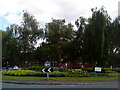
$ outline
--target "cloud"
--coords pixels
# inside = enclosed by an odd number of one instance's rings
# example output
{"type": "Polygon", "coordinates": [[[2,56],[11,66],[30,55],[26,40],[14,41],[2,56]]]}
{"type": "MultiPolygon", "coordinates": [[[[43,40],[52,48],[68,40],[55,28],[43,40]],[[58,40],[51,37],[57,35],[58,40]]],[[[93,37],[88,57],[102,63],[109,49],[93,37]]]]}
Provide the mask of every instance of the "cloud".
{"type": "Polygon", "coordinates": [[[20,14],[17,13],[19,12],[15,13],[10,13],[6,16],[3,16],[12,24],[16,24],[20,25],[22,19],[22,15],[20,14]]]}
{"type": "Polygon", "coordinates": [[[91,17],[91,10],[89,9],[96,7],[100,8],[102,6],[106,7],[106,11],[107,10],[109,15],[113,18],[115,18],[118,14],[118,2],[119,0],[87,0],[1,0],[0,3],[0,16],[2,16],[6,18],[10,23],[13,23],[20,24],[22,17],[20,13],[22,13],[23,10],[27,10],[29,12],[33,15],[34,15],[36,19],[40,22],[41,27],[45,27],[44,26],[46,22],[50,22],[52,17],[56,19],[62,18],[66,19],[67,22],[72,22],[73,24],[75,20],[81,16],[85,16],[87,19],[90,15],[91,17]]]}

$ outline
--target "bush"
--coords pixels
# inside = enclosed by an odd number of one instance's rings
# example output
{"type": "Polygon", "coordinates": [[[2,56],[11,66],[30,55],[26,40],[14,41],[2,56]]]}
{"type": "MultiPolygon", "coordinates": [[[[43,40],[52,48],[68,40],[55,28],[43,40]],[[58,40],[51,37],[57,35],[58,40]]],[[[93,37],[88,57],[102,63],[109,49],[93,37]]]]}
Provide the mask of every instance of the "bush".
{"type": "Polygon", "coordinates": [[[111,71],[113,70],[110,68],[102,68],[102,70],[106,71],[104,72],[111,71]]]}
{"type": "Polygon", "coordinates": [[[31,74],[31,76],[35,76],[46,77],[46,74],[48,73],[39,72],[35,72],[31,74]]]}
{"type": "Polygon", "coordinates": [[[35,65],[37,66],[32,66],[27,69],[30,70],[41,71],[42,67],[43,68],[45,67],[43,66],[35,65]]]}
{"type": "Polygon", "coordinates": [[[48,74],[52,77],[68,77],[70,75],[68,73],[64,72],[51,72],[48,74]]]}
{"type": "Polygon", "coordinates": [[[60,71],[60,67],[53,67],[53,70],[56,71],[60,71]]]}
{"type": "Polygon", "coordinates": [[[82,70],[72,70],[72,72],[69,72],[69,75],[72,77],[86,77],[91,76],[91,73],[86,72],[88,71],[82,70]]]}
{"type": "Polygon", "coordinates": [[[10,70],[12,71],[8,71],[3,73],[4,75],[17,76],[29,76],[36,71],[28,70],[10,70]]]}
{"type": "MultiPolygon", "coordinates": [[[[69,74],[64,72],[49,72],[48,71],[50,77],[65,77],[69,76],[69,74]]],[[[43,73],[44,72],[35,72],[31,74],[31,76],[35,76],[46,77],[47,73],[48,72],[43,73]]]]}
{"type": "Polygon", "coordinates": [[[94,72],[94,69],[92,68],[85,68],[86,71],[90,72],[94,72]]]}
{"type": "Polygon", "coordinates": [[[97,77],[107,77],[109,75],[106,73],[95,73],[94,76],[97,77]]]}
{"type": "Polygon", "coordinates": [[[59,71],[62,72],[67,72],[69,70],[67,68],[61,67],[60,67],[59,71]]]}
{"type": "Polygon", "coordinates": [[[115,71],[106,71],[106,73],[118,73],[115,71]]]}
{"type": "Polygon", "coordinates": [[[72,71],[68,69],[63,67],[53,67],[53,70],[59,72],[69,72],[72,71]]]}
{"type": "MultiPolygon", "coordinates": [[[[45,73],[36,71],[28,70],[10,70],[12,71],[8,71],[3,73],[4,75],[15,76],[35,76],[46,77],[47,73],[48,72],[45,73]]],[[[69,76],[69,74],[64,72],[49,72],[50,77],[65,77],[69,76]]]]}

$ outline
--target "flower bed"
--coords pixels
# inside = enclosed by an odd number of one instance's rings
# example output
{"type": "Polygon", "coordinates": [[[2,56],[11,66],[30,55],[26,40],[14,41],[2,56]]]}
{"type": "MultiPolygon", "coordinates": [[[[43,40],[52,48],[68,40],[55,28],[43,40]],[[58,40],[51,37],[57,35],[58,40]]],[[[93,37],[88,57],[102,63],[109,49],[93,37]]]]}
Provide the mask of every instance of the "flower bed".
{"type": "Polygon", "coordinates": [[[35,72],[36,71],[28,70],[10,70],[12,71],[8,71],[3,73],[4,75],[17,76],[28,76],[35,72]]]}

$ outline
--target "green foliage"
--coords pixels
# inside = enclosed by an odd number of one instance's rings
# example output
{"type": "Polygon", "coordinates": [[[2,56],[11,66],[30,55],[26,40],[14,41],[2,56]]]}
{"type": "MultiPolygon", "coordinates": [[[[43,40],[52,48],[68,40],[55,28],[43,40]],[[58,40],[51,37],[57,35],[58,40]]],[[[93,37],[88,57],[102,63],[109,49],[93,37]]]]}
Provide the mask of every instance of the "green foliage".
{"type": "Polygon", "coordinates": [[[28,70],[11,70],[13,71],[8,71],[3,73],[4,75],[17,76],[29,76],[36,71],[28,70]]]}
{"type": "MultiPolygon", "coordinates": [[[[104,81],[109,80],[107,81],[114,80],[118,80],[118,77],[50,77],[50,80],[61,81],[104,81]]],[[[40,76],[36,77],[32,76],[33,77],[23,76],[18,76],[20,77],[16,76],[8,76],[4,75],[3,74],[2,79],[7,79],[11,80],[9,79],[14,80],[37,80],[35,81],[42,80],[46,80],[46,77],[38,77],[40,76]]]]}
{"type": "MultiPolygon", "coordinates": [[[[23,12],[23,16],[22,20],[21,25],[12,24],[5,30],[7,31],[2,31],[2,49],[4,58],[3,62],[9,61],[10,63],[8,64],[15,64],[26,61],[35,60],[40,60],[42,63],[47,60],[50,61],[59,61],[63,59],[62,63],[66,62],[70,62],[75,65],[76,63],[80,62],[85,63],[98,64],[98,66],[109,66],[118,64],[120,60],[120,37],[119,39],[120,31],[119,29],[120,25],[120,17],[118,17],[114,20],[112,22],[109,15],[108,15],[106,10],[104,10],[104,7],[99,8],[101,9],[93,8],[91,9],[92,13],[92,17],[89,18],[81,17],[75,21],[75,25],[77,26],[78,30],[74,30],[73,25],[70,23],[66,24],[64,19],[52,19],[52,21],[46,24],[46,27],[42,29],[40,28],[39,24],[33,15],[32,15],[26,11],[23,12]],[[46,42],[43,42],[39,47],[35,48],[35,46],[37,42],[41,37],[43,39],[41,40],[46,40],[46,42]]],[[[66,72],[72,72],[64,68],[55,68],[55,71],[66,72]]],[[[31,70],[37,70],[37,71],[41,69],[42,68],[38,66],[34,66],[29,68],[31,70]]],[[[93,71],[89,68],[84,70],[89,72],[93,71]]],[[[58,63],[55,65],[53,66],[58,66],[58,63]]],[[[105,69],[104,69],[102,70],[109,71],[105,69]]]]}
{"type": "Polygon", "coordinates": [[[13,24],[6,28],[6,31],[3,31],[3,39],[2,37],[3,48],[2,48],[4,59],[8,61],[9,62],[11,62],[8,64],[19,64],[17,63],[22,62],[18,60],[23,60],[27,59],[32,60],[34,59],[34,52],[33,52],[35,48],[33,47],[37,44],[37,40],[41,38],[42,37],[41,33],[42,35],[42,29],[39,28],[39,24],[35,18],[30,14],[26,11],[23,12],[23,16],[22,20],[21,25],[19,25],[13,24]]]}
{"type": "Polygon", "coordinates": [[[3,75],[14,76],[33,76],[46,77],[47,73],[49,73],[50,77],[118,77],[120,74],[120,73],[119,73],[115,71],[107,71],[104,73],[100,73],[90,72],[83,70],[79,70],[74,69],[70,70],[66,72],[55,71],[53,72],[46,72],[44,73],[40,71],[26,70],[15,70],[4,72],[3,71],[3,75]]]}
{"type": "Polygon", "coordinates": [[[101,68],[106,72],[111,71],[113,69],[109,68],[101,68]]]}
{"type": "MultiPolygon", "coordinates": [[[[68,73],[64,72],[57,72],[53,71],[55,72],[49,72],[49,76],[52,77],[65,77],[69,76],[68,73]]],[[[35,76],[46,77],[47,73],[48,72],[42,73],[44,72],[35,72],[30,74],[32,75],[30,76],[35,76]]]]}
{"type": "MultiPolygon", "coordinates": [[[[36,71],[28,70],[11,70],[13,71],[8,71],[3,73],[4,75],[15,76],[35,76],[46,77],[47,73],[40,72],[36,71]]],[[[69,74],[65,72],[49,72],[50,77],[64,77],[69,76],[69,74]]]]}
{"type": "Polygon", "coordinates": [[[85,68],[85,71],[92,72],[94,72],[94,69],[92,68],[85,68]]]}
{"type": "MultiPolygon", "coordinates": [[[[52,60],[60,60],[61,58],[68,57],[68,54],[66,52],[68,51],[69,43],[72,39],[73,37],[73,26],[70,22],[68,25],[65,25],[65,20],[60,19],[56,20],[58,19],[53,19],[52,22],[47,23],[46,26],[45,36],[46,40],[48,43],[46,46],[48,47],[46,48],[50,48],[44,53],[48,52],[46,53],[50,56],[49,59],[52,58],[52,60]]],[[[45,58],[44,55],[43,57],[45,58]]]]}
{"type": "Polygon", "coordinates": [[[28,68],[30,70],[41,71],[42,68],[44,68],[44,66],[35,65],[37,66],[32,66],[28,68]]]}
{"type": "Polygon", "coordinates": [[[53,67],[54,72],[55,71],[62,72],[70,72],[73,71],[64,67],[53,67]]]}
{"type": "Polygon", "coordinates": [[[98,10],[96,9],[98,8],[92,9],[92,17],[88,19],[90,20],[88,22],[90,23],[86,26],[85,39],[85,54],[88,56],[86,56],[88,60],[90,59],[90,61],[87,62],[92,63],[94,63],[95,65],[96,61],[98,66],[102,66],[105,65],[107,58],[106,59],[108,52],[107,53],[108,49],[109,48],[104,48],[107,46],[105,45],[106,41],[105,31],[108,24],[107,22],[109,21],[109,17],[107,13],[104,9],[103,7],[98,10]]]}
{"type": "Polygon", "coordinates": [[[18,41],[19,42],[21,43],[18,43],[18,45],[19,46],[21,51],[24,53],[30,52],[33,51],[34,47],[34,46],[37,42],[38,38],[39,40],[42,35],[42,29],[39,28],[39,24],[36,19],[35,19],[33,15],[32,15],[26,11],[23,11],[23,16],[22,21],[20,26],[16,25],[14,25],[11,27],[9,28],[13,30],[13,33],[14,31],[18,41]]]}
{"type": "Polygon", "coordinates": [[[2,31],[2,56],[4,57],[3,60],[4,64],[7,60],[9,63],[10,64],[14,64],[12,65],[16,64],[16,62],[20,60],[20,54],[19,47],[17,47],[17,39],[14,37],[13,36],[12,30],[9,30],[7,27],[7,31],[2,31]]]}
{"type": "Polygon", "coordinates": [[[69,76],[69,74],[65,72],[52,72],[48,74],[52,77],[65,77],[69,76]]]}
{"type": "Polygon", "coordinates": [[[86,72],[88,71],[82,70],[77,70],[73,69],[71,73],[70,71],[69,74],[71,77],[86,77],[91,76],[91,73],[86,72]]]}

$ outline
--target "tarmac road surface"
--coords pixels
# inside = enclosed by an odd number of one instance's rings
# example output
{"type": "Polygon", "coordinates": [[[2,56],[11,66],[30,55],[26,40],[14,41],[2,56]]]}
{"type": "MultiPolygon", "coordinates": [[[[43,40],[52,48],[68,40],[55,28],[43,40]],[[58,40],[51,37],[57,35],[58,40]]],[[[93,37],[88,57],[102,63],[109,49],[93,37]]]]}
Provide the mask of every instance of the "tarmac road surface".
{"type": "Polygon", "coordinates": [[[2,83],[2,88],[118,88],[119,85],[120,87],[120,85],[116,84],[118,83],[108,84],[96,84],[88,85],[90,84],[86,85],[30,85],[18,84],[6,83],[2,83]]]}

